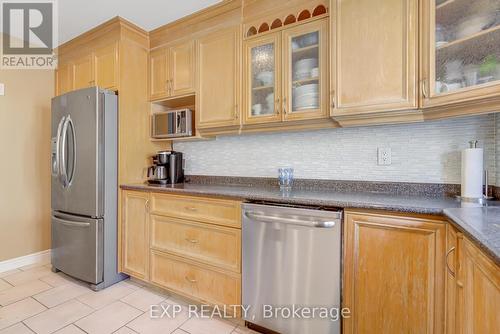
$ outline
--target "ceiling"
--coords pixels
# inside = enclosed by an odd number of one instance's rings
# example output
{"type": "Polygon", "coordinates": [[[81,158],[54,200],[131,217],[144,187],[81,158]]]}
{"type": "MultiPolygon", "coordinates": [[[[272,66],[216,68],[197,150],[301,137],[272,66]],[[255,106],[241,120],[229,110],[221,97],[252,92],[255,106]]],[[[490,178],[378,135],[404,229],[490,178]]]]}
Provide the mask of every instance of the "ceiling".
{"type": "Polygon", "coordinates": [[[219,2],[221,0],[103,0],[64,0],[58,1],[59,33],[59,45],[100,24],[116,16],[120,16],[148,31],[152,30],[163,25],[219,2]]]}

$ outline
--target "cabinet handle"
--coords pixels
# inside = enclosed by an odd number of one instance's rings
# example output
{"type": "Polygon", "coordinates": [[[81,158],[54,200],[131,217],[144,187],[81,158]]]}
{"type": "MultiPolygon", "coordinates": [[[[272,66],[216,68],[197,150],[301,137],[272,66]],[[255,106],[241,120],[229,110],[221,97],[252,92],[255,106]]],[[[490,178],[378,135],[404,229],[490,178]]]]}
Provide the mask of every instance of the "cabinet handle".
{"type": "Polygon", "coordinates": [[[422,81],[422,93],[425,99],[426,98],[428,97],[426,85],[427,81],[428,80],[424,79],[422,81]]]}
{"type": "Polygon", "coordinates": [[[169,87],[170,85],[169,90],[170,94],[172,94],[173,90],[173,81],[171,78],[169,81],[169,87]]]}
{"type": "Polygon", "coordinates": [[[280,115],[280,99],[279,96],[276,100],[275,108],[276,110],[276,114],[280,115]]]}
{"type": "Polygon", "coordinates": [[[185,240],[193,244],[197,244],[199,241],[196,239],[192,239],[186,238],[185,240]]]}
{"type": "Polygon", "coordinates": [[[150,207],[149,204],[150,200],[148,200],[150,199],[146,200],[145,205],[146,210],[149,212],[150,211],[150,207]]]}
{"type": "Polygon", "coordinates": [[[234,118],[237,120],[239,117],[238,103],[237,105],[236,103],[234,113],[234,118]]]}
{"type": "Polygon", "coordinates": [[[455,278],[456,274],[457,273],[453,272],[449,265],[448,260],[450,254],[455,251],[455,247],[450,248],[446,254],[446,256],[445,260],[448,273],[454,278],[455,278]]]}
{"type": "Polygon", "coordinates": [[[284,97],[283,100],[283,110],[284,114],[287,114],[286,101],[286,97],[284,97]]]}
{"type": "Polygon", "coordinates": [[[169,80],[166,80],[165,83],[165,90],[168,94],[170,90],[169,85],[169,80]]]}
{"type": "Polygon", "coordinates": [[[185,278],[188,282],[193,283],[197,283],[197,280],[195,279],[190,279],[190,278],[186,276],[185,278]]]}
{"type": "Polygon", "coordinates": [[[193,212],[196,212],[197,210],[197,208],[193,207],[185,207],[185,210],[193,212]]]}

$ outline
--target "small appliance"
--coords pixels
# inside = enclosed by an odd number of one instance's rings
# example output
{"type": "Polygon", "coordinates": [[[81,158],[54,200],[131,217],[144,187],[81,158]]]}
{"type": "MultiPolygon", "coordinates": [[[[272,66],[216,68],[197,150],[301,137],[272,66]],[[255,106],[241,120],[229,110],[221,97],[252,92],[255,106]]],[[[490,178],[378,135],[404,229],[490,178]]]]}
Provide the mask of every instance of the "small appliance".
{"type": "Polygon", "coordinates": [[[184,181],[183,156],[181,152],[171,151],[161,151],[152,157],[153,165],[147,168],[148,184],[158,184],[163,185],[181,183],[184,181]]]}
{"type": "Polygon", "coordinates": [[[172,110],[156,112],[151,116],[151,137],[156,139],[167,138],[186,137],[193,136],[193,122],[194,118],[190,109],[181,109],[177,110],[172,110]]]}

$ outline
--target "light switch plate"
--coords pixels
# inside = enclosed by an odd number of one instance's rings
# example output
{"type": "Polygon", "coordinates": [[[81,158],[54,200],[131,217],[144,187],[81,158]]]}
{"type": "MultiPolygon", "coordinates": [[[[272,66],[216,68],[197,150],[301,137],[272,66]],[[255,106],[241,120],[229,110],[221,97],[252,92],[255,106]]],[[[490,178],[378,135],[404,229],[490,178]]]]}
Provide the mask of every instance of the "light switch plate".
{"type": "Polygon", "coordinates": [[[387,147],[382,147],[384,148],[378,148],[378,165],[391,165],[392,163],[392,153],[391,148],[387,147]]]}
{"type": "Polygon", "coordinates": [[[5,94],[5,85],[2,83],[0,83],[0,96],[4,96],[5,94]]]}

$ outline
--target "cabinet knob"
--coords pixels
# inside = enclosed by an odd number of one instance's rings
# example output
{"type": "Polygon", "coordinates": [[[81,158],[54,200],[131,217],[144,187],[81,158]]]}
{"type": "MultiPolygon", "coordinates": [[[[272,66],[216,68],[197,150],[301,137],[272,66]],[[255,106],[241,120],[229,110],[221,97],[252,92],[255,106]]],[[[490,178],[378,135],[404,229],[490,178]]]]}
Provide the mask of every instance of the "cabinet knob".
{"type": "Polygon", "coordinates": [[[286,97],[284,97],[283,100],[283,110],[284,114],[287,114],[286,101],[286,97]]]}
{"type": "Polygon", "coordinates": [[[185,207],[185,210],[193,212],[196,212],[197,210],[197,208],[193,207],[185,207]]]}
{"type": "Polygon", "coordinates": [[[197,244],[199,241],[196,239],[192,239],[186,238],[186,242],[187,241],[193,244],[197,244]]]}
{"type": "Polygon", "coordinates": [[[279,96],[276,100],[275,108],[276,110],[276,114],[278,114],[279,116],[280,112],[280,99],[279,96]]]}

